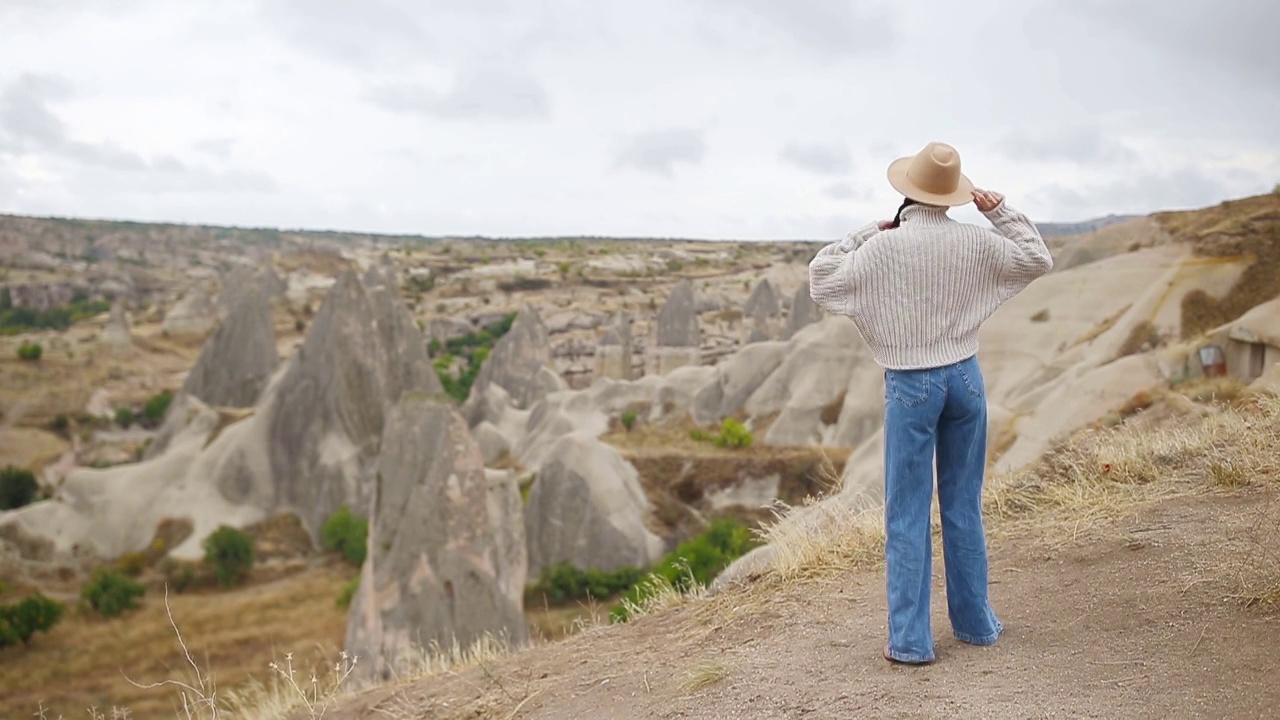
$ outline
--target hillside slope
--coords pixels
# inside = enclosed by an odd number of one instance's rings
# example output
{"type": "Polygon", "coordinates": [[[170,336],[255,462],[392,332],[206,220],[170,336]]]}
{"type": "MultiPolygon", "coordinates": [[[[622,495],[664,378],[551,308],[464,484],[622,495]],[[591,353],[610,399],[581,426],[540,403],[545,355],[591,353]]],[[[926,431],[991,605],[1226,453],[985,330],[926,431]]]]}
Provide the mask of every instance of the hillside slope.
{"type": "Polygon", "coordinates": [[[1274,550],[1280,543],[1280,515],[1275,478],[1280,468],[1280,401],[1265,395],[1244,405],[1206,408],[1200,421],[1147,410],[1113,431],[1087,432],[1059,447],[1030,473],[993,479],[985,497],[992,540],[992,598],[1008,630],[993,648],[970,648],[950,638],[943,599],[941,553],[935,551],[934,627],[940,662],[925,668],[892,667],[880,657],[885,614],[876,513],[853,520],[847,512],[789,530],[784,519],[771,540],[785,549],[757,579],[706,597],[685,598],[622,626],[599,627],[556,645],[537,647],[482,663],[468,670],[376,688],[343,700],[327,717],[534,718],[641,718],[1058,717],[1264,717],[1280,700],[1271,660],[1280,644],[1280,566],[1274,550]]]}
{"type": "Polygon", "coordinates": [[[989,650],[966,646],[948,636],[939,567],[935,569],[934,625],[940,661],[927,669],[890,666],[880,658],[885,612],[882,574],[861,569],[763,594],[758,590],[711,604],[700,603],[500,660],[484,669],[373,692],[338,708],[330,717],[524,718],[528,719],[958,717],[973,718],[1262,717],[1280,701],[1271,666],[1280,641],[1280,622],[1223,600],[1236,590],[1232,573],[1258,516],[1274,500],[1268,492],[1168,500],[1093,529],[1089,536],[1060,544],[1031,534],[1007,538],[992,547],[993,600],[1006,626],[1006,635],[989,650]]]}

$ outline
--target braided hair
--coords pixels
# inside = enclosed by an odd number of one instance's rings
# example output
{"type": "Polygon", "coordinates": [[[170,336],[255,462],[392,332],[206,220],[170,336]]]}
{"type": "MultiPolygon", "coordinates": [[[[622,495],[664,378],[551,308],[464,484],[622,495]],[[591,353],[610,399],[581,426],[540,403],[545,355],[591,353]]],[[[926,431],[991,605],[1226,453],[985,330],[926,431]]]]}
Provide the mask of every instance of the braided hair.
{"type": "Polygon", "coordinates": [[[900,224],[903,210],[912,205],[920,204],[916,201],[906,197],[898,209],[892,222],[889,226],[891,228],[898,228],[900,224]]]}

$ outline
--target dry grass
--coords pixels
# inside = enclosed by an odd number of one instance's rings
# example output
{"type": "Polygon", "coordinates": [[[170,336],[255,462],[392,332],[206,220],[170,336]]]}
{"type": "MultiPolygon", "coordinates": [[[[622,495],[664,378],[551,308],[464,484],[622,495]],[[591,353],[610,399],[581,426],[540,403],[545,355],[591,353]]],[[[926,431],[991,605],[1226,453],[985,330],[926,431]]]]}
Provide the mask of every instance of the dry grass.
{"type": "Polygon", "coordinates": [[[1228,377],[1201,378],[1174,386],[1173,391],[1197,403],[1232,407],[1236,407],[1242,401],[1250,397],[1248,385],[1240,380],[1228,377]]]}
{"type": "Polygon", "coordinates": [[[728,670],[723,664],[713,661],[699,661],[690,667],[681,678],[680,685],[681,690],[685,692],[694,692],[710,686],[724,679],[728,674],[728,670]]]}
{"type": "Polygon", "coordinates": [[[1115,326],[1124,315],[1130,309],[1131,305],[1127,305],[1115,313],[1101,321],[1080,337],[1071,343],[1069,347],[1074,347],[1088,343],[1099,337],[1115,326]]]}
{"type": "MultiPolygon", "coordinates": [[[[174,693],[161,690],[142,690],[127,682],[125,675],[142,685],[168,679],[188,679],[186,661],[170,626],[162,595],[149,590],[139,610],[109,621],[71,611],[50,633],[34,640],[30,648],[8,648],[0,652],[0,717],[29,716],[42,703],[51,716],[81,717],[87,707],[127,707],[136,718],[174,716],[174,693]]],[[[228,593],[195,593],[169,596],[172,611],[191,650],[203,668],[214,669],[218,687],[232,690],[267,672],[269,662],[283,660],[283,650],[298,651],[292,660],[299,672],[321,671],[337,656],[345,634],[346,614],[334,604],[341,587],[349,578],[350,568],[334,565],[228,593]]]]}

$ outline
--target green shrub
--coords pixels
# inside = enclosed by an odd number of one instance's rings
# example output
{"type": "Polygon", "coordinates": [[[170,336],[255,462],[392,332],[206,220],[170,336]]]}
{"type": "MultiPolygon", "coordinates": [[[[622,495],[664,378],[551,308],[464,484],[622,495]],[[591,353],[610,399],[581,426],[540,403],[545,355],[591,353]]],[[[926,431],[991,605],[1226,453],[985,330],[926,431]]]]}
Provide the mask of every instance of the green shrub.
{"type": "Polygon", "coordinates": [[[160,565],[160,570],[164,574],[167,584],[179,593],[185,592],[196,580],[195,570],[190,563],[178,561],[167,557],[160,565]]]}
{"type": "Polygon", "coordinates": [[[637,414],[633,411],[628,410],[622,413],[620,417],[620,421],[624,428],[629,432],[632,430],[637,418],[637,414]]]}
{"type": "Polygon", "coordinates": [[[560,563],[543,570],[538,582],[527,590],[527,594],[533,597],[545,597],[546,601],[552,604],[591,599],[599,600],[609,598],[628,590],[645,577],[647,573],[644,569],[635,567],[623,567],[609,572],[597,569],[581,570],[568,563],[560,563]]]}
{"type": "Polygon", "coordinates": [[[0,294],[0,335],[14,335],[36,329],[45,329],[62,330],[79,321],[94,317],[110,310],[110,304],[101,300],[90,301],[81,294],[69,305],[44,311],[23,307],[13,307],[11,302],[5,302],[5,295],[0,294]]]}
{"type": "Polygon", "coordinates": [[[738,448],[750,447],[753,442],[753,437],[747,428],[740,422],[731,418],[727,418],[723,421],[719,435],[715,440],[715,444],[721,447],[738,448]]]}
{"type": "Polygon", "coordinates": [[[26,506],[35,500],[38,489],[38,484],[33,473],[29,470],[9,465],[0,470],[0,510],[9,510],[26,506]]]}
{"type": "Polygon", "coordinates": [[[148,559],[145,553],[139,552],[130,552],[124,554],[117,559],[116,566],[119,571],[129,577],[137,577],[148,567],[148,559]]]}
{"type": "Polygon", "coordinates": [[[65,435],[69,428],[70,422],[66,414],[57,414],[51,424],[51,429],[56,433],[65,435]]]}
{"type": "Polygon", "coordinates": [[[115,412],[115,421],[121,428],[127,428],[133,424],[136,420],[136,415],[131,409],[122,407],[117,409],[115,412]]]}
{"type": "Polygon", "coordinates": [[[360,579],[358,575],[343,586],[336,601],[337,606],[344,610],[348,610],[356,592],[358,591],[360,579]]]}
{"type": "Polygon", "coordinates": [[[162,422],[171,404],[173,397],[172,391],[165,390],[149,399],[144,407],[143,414],[149,425],[155,426],[162,422]]]}
{"type": "Polygon", "coordinates": [[[33,362],[38,361],[42,357],[43,351],[42,346],[36,343],[28,342],[24,342],[19,345],[17,352],[17,357],[23,361],[33,362]]]}
{"type": "Polygon", "coordinates": [[[203,544],[205,552],[204,561],[214,569],[219,585],[224,588],[230,588],[237,584],[248,574],[254,563],[253,541],[251,537],[236,528],[223,525],[206,538],[203,544]]]}
{"type": "Polygon", "coordinates": [[[464,361],[458,376],[454,377],[449,365],[437,364],[435,368],[447,395],[460,402],[465,402],[482,364],[488,357],[494,343],[509,331],[516,317],[516,312],[505,314],[503,319],[490,324],[481,329],[456,338],[449,339],[442,348],[439,344],[429,345],[428,350],[433,357],[439,357],[442,352],[464,361]]]}
{"type": "Polygon", "coordinates": [[[367,549],[368,524],[366,520],[357,516],[347,507],[343,506],[326,520],[321,530],[322,543],[326,549],[339,552],[348,562],[359,568],[366,559],[367,549]]]}
{"type": "Polygon", "coordinates": [[[48,632],[62,617],[65,609],[63,605],[39,593],[12,604],[0,606],[0,647],[14,645],[20,642],[25,645],[29,644],[31,637],[37,632],[48,632]]]}
{"type": "Polygon", "coordinates": [[[105,617],[115,617],[127,610],[137,608],[137,599],[143,595],[144,589],[142,585],[115,571],[100,569],[94,573],[89,582],[82,588],[81,597],[93,610],[105,617]]]}
{"type": "MultiPolygon", "coordinates": [[[[659,580],[659,584],[668,585],[682,592],[689,591],[694,583],[705,587],[726,567],[733,561],[755,547],[756,541],[748,527],[731,518],[723,518],[713,522],[703,533],[683,543],[670,553],[650,573],[659,580]]],[[[654,583],[636,583],[611,612],[614,621],[624,621],[630,616],[625,603],[641,604],[654,589],[654,583]]]]}
{"type": "Polygon", "coordinates": [[[731,418],[726,418],[717,433],[712,433],[696,428],[690,431],[690,438],[695,441],[712,443],[719,447],[730,448],[747,448],[753,444],[753,437],[749,430],[740,422],[731,418]]]}

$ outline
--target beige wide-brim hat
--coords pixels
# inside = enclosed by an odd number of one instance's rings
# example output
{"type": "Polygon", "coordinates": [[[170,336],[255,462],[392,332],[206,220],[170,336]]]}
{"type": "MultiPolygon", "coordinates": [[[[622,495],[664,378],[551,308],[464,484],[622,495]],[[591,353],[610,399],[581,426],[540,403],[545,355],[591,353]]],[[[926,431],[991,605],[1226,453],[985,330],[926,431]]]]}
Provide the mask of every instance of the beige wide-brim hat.
{"type": "Polygon", "coordinates": [[[890,184],[904,196],[921,203],[944,206],[960,206],[972,201],[973,184],[961,171],[960,155],[955,148],[945,143],[931,142],[915,155],[897,159],[888,166],[887,174],[890,184]]]}

